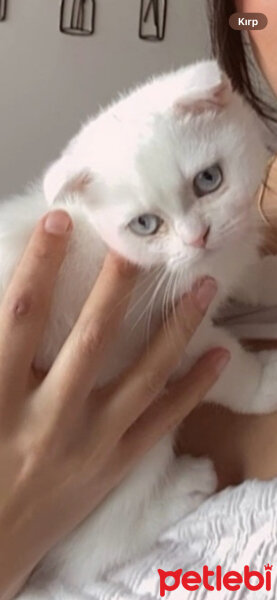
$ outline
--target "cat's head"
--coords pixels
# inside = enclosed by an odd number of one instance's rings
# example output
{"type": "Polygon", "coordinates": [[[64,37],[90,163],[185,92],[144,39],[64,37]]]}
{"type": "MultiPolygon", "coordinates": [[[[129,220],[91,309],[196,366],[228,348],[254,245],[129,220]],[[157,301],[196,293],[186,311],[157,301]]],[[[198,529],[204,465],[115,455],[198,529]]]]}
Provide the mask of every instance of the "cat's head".
{"type": "Polygon", "coordinates": [[[153,79],[114,104],[83,128],[61,157],[46,173],[44,187],[47,200],[51,203],[74,196],[75,200],[85,202],[91,214],[94,225],[108,245],[131,261],[144,266],[165,265],[171,270],[180,264],[188,267],[222,252],[228,252],[247,235],[253,204],[253,198],[262,179],[266,162],[266,154],[258,121],[252,110],[232,88],[228,79],[220,70],[215,61],[205,61],[153,79]]]}

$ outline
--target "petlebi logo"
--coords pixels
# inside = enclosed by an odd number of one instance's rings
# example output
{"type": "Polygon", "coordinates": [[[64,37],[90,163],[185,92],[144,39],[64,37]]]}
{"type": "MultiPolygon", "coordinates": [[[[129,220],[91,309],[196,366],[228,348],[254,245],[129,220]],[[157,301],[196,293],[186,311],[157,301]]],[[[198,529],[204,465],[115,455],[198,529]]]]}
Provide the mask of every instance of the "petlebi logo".
{"type": "Polygon", "coordinates": [[[163,598],[166,594],[182,588],[188,591],[198,591],[201,587],[209,591],[221,591],[225,589],[229,591],[236,591],[244,588],[254,592],[261,590],[270,592],[272,588],[272,571],[273,565],[267,563],[264,567],[263,572],[251,569],[247,564],[241,572],[233,570],[224,573],[220,565],[216,567],[215,571],[210,570],[207,565],[203,566],[202,572],[190,570],[185,572],[181,569],[174,571],[166,571],[158,569],[160,584],[160,596],[163,598]]]}

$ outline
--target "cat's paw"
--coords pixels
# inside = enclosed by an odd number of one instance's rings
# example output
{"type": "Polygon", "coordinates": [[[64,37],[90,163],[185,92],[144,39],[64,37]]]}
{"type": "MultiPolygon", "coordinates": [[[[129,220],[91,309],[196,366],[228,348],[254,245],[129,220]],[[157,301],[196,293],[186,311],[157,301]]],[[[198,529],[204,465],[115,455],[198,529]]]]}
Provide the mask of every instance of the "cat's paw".
{"type": "Polygon", "coordinates": [[[177,460],[175,475],[174,491],[179,498],[181,496],[186,499],[186,504],[189,511],[194,510],[207,498],[217,490],[217,476],[212,461],[207,458],[195,458],[188,456],[184,456],[177,460]]]}
{"type": "Polygon", "coordinates": [[[258,413],[269,413],[275,411],[277,408],[277,351],[264,351],[259,353],[259,359],[263,366],[260,384],[252,404],[253,412],[258,413]]]}
{"type": "Polygon", "coordinates": [[[213,463],[209,458],[194,458],[190,456],[185,456],[178,459],[179,465],[179,470],[183,472],[187,480],[187,484],[191,491],[200,493],[207,496],[215,492],[217,485],[217,478],[213,463]]]}
{"type": "Polygon", "coordinates": [[[210,496],[217,491],[217,479],[213,463],[208,459],[197,459],[187,456],[177,459],[174,466],[174,470],[171,474],[168,490],[168,494],[164,499],[163,503],[166,508],[166,514],[163,513],[164,536],[168,536],[169,527],[180,521],[189,514],[193,512],[210,496]]]}

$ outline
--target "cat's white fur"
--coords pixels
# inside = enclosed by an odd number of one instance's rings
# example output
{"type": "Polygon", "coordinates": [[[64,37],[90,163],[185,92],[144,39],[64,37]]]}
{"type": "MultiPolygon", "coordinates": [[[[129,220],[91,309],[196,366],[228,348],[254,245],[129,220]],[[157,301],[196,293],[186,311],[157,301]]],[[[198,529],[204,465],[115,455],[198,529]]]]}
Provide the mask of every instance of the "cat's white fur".
{"type": "MultiPolygon", "coordinates": [[[[74,229],[66,258],[58,280],[48,326],[36,361],[41,368],[49,367],[73,325],[99,271],[108,246],[142,267],[144,271],[112,354],[107,358],[105,371],[97,384],[108,381],[136,357],[148,335],[160,321],[165,291],[176,298],[190,288],[195,279],[207,274],[216,278],[219,288],[217,299],[191,343],[178,373],[185,372],[196,358],[213,345],[230,348],[232,358],[224,374],[209,395],[209,399],[243,412],[267,412],[276,404],[277,374],[275,359],[267,362],[265,354],[254,356],[246,352],[228,332],[213,325],[212,317],[220,303],[242,282],[250,269],[258,262],[258,235],[253,206],[253,198],[262,180],[267,158],[259,123],[254,113],[238,94],[233,92],[229,82],[214,61],[207,61],[155,78],[113,104],[85,126],[46,175],[44,182],[45,196],[39,188],[26,195],[3,202],[0,207],[0,279],[3,292],[36,220],[50,207],[66,207],[74,222],[74,229]],[[225,181],[218,190],[204,197],[196,197],[192,182],[198,171],[220,162],[225,181]],[[166,223],[155,236],[141,237],[131,232],[127,225],[131,219],[145,213],[158,214],[166,223]],[[211,229],[206,248],[195,248],[192,243],[208,225],[211,229]]],[[[174,458],[173,435],[167,435],[140,463],[132,473],[77,530],[48,555],[42,563],[41,571],[52,577],[58,572],[68,581],[83,586],[101,575],[104,570],[126,560],[148,548],[165,528],[198,505],[201,500],[215,489],[215,475],[209,462],[174,458]]],[[[34,579],[21,598],[38,597],[34,579]]]]}

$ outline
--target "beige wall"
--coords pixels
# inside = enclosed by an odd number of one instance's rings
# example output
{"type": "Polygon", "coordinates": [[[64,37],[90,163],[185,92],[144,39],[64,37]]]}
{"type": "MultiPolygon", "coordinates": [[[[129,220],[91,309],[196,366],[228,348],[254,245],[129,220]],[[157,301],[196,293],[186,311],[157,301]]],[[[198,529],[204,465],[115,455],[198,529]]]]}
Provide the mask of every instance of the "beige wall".
{"type": "Polygon", "coordinates": [[[0,196],[21,190],[26,183],[39,175],[48,162],[55,158],[66,142],[77,130],[81,122],[101,105],[105,105],[114,94],[151,74],[178,66],[208,55],[209,49],[205,11],[205,0],[169,0],[168,28],[165,41],[161,43],[142,42],[138,38],[137,31],[140,0],[96,0],[97,9],[96,34],[89,38],[79,38],[62,35],[58,32],[59,0],[8,0],[9,5],[8,20],[0,25],[0,196]]]}

